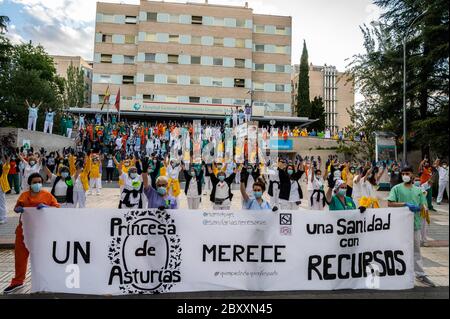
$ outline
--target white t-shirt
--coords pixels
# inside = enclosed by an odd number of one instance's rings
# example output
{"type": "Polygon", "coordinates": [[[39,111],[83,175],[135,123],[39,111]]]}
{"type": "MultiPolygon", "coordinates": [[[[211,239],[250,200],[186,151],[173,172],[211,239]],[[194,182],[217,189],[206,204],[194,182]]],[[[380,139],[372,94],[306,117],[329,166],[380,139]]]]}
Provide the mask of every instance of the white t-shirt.
{"type": "Polygon", "coordinates": [[[373,185],[367,180],[361,183],[362,196],[374,198],[376,198],[376,193],[373,185]]]}
{"type": "Polygon", "coordinates": [[[298,186],[299,186],[297,181],[295,180],[291,180],[291,187],[289,199],[289,202],[299,202],[300,200],[298,186]]]}
{"type": "Polygon", "coordinates": [[[201,196],[198,193],[198,185],[196,177],[192,177],[190,181],[190,182],[187,193],[187,197],[192,198],[197,198],[201,196]]]}
{"type": "Polygon", "coordinates": [[[109,168],[113,168],[115,165],[113,159],[108,159],[107,162],[107,166],[105,167],[109,168]]]}
{"type": "Polygon", "coordinates": [[[124,187],[131,190],[132,189],[139,190],[143,181],[141,176],[140,175],[133,179],[127,174],[123,172],[120,178],[122,180],[124,187]]]}
{"type": "Polygon", "coordinates": [[[321,190],[323,187],[324,186],[324,182],[322,178],[319,179],[315,177],[312,184],[313,190],[321,190]]]}
{"type": "Polygon", "coordinates": [[[358,174],[353,178],[353,186],[352,197],[355,199],[360,199],[362,196],[362,183],[361,179],[359,183],[357,183],[358,174]]]}
{"type": "Polygon", "coordinates": [[[121,149],[122,147],[122,138],[117,138],[115,142],[116,145],[116,149],[121,149]]]}
{"type": "Polygon", "coordinates": [[[440,182],[448,182],[449,180],[449,171],[448,167],[446,168],[444,168],[440,166],[438,169],[439,179],[440,182]]]}
{"type": "MultiPolygon", "coordinates": [[[[66,196],[68,187],[63,178],[61,178],[55,186],[55,196],[66,196]]],[[[57,176],[53,174],[49,182],[52,188],[57,176]]]]}
{"type": "Polygon", "coordinates": [[[169,178],[176,179],[178,179],[180,171],[180,166],[173,167],[170,165],[167,169],[167,173],[169,178]]]}
{"type": "Polygon", "coordinates": [[[215,198],[220,199],[224,199],[228,197],[229,195],[229,188],[228,184],[224,181],[225,182],[219,182],[217,185],[216,189],[215,198]]]}

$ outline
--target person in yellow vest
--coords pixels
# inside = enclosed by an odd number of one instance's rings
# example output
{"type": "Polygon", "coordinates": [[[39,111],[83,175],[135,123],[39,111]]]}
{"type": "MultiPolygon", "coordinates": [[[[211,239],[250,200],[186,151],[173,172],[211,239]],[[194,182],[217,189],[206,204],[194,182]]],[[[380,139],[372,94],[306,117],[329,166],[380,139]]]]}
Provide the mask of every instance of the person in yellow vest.
{"type": "Polygon", "coordinates": [[[6,198],[5,194],[10,191],[10,186],[7,178],[10,168],[10,159],[9,157],[5,155],[0,157],[0,165],[1,169],[0,176],[0,224],[5,224],[7,219],[6,214],[6,198]]]}
{"type": "Polygon", "coordinates": [[[94,187],[96,189],[96,193],[98,197],[101,193],[102,184],[101,175],[101,158],[99,154],[92,154],[90,155],[91,159],[91,164],[89,176],[90,178],[90,188],[88,192],[88,195],[92,195],[94,187]]]}
{"type": "Polygon", "coordinates": [[[172,161],[171,159],[170,164],[167,168],[168,186],[169,195],[174,197],[178,205],[179,205],[178,196],[179,196],[181,192],[180,188],[179,175],[181,171],[180,163],[176,163],[173,159],[172,161]]]}
{"type": "MultiPolygon", "coordinates": [[[[113,156],[113,159],[115,164],[117,168],[121,167],[121,169],[122,173],[127,174],[128,174],[128,172],[131,167],[135,167],[136,163],[136,159],[134,157],[132,158],[125,158],[123,161],[119,162],[117,160],[115,156],[113,156]]],[[[121,195],[125,186],[123,179],[119,178],[119,183],[120,191],[121,195]]]]}
{"type": "Polygon", "coordinates": [[[82,159],[78,159],[74,162],[70,163],[69,170],[77,172],[79,173],[74,175],[74,192],[73,194],[74,208],[85,208],[86,204],[86,194],[89,190],[89,175],[91,164],[91,159],[89,156],[85,156],[84,161],[82,159]]]}

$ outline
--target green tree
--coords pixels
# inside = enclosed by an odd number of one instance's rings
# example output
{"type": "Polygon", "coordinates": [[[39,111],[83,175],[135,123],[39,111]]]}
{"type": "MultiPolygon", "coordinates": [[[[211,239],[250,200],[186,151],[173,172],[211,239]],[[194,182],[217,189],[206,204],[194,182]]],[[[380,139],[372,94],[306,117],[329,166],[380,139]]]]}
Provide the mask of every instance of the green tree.
{"type": "Polygon", "coordinates": [[[24,127],[27,122],[28,110],[25,104],[25,99],[36,103],[42,100],[43,104],[39,109],[38,128],[41,129],[43,125],[45,111],[49,106],[56,110],[60,109],[62,105],[63,88],[61,79],[56,74],[56,70],[54,66],[52,58],[47,54],[42,46],[35,46],[31,43],[16,45],[11,48],[10,60],[4,66],[0,71],[0,126],[24,127]]]}
{"type": "Polygon", "coordinates": [[[84,75],[84,73],[82,69],[78,67],[74,67],[72,63],[71,63],[67,71],[67,79],[64,84],[65,90],[65,103],[66,107],[83,107],[85,103],[84,75]]]}
{"type": "Polygon", "coordinates": [[[305,40],[303,44],[303,49],[299,69],[298,95],[297,106],[296,105],[297,112],[298,117],[310,117],[311,113],[311,106],[309,88],[309,70],[308,53],[307,48],[305,40]]]}
{"type": "Polygon", "coordinates": [[[309,126],[310,129],[314,129],[319,132],[325,130],[325,112],[324,103],[322,97],[318,96],[317,95],[311,103],[310,102],[311,107],[310,116],[308,116],[312,119],[316,119],[319,120],[313,123],[309,126]]]}
{"type": "Polygon", "coordinates": [[[426,2],[418,0],[374,0],[384,13],[380,18],[380,24],[376,27],[361,26],[364,37],[365,53],[355,56],[350,66],[350,72],[365,100],[356,107],[355,120],[360,129],[364,130],[368,138],[374,131],[392,131],[399,137],[399,143],[403,142],[403,96],[403,40],[409,26],[410,31],[407,37],[407,126],[408,133],[407,140],[409,150],[420,149],[425,156],[432,152],[444,157],[448,154],[448,86],[449,82],[448,45],[448,1],[440,0],[426,2]],[[417,18],[417,22],[411,26],[412,21],[417,18]]]}

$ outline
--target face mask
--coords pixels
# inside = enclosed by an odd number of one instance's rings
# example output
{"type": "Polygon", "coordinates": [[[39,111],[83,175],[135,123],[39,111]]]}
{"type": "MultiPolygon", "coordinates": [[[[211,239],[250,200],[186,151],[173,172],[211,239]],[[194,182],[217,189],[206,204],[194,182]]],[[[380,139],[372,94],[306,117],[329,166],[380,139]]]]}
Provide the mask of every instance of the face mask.
{"type": "Polygon", "coordinates": [[[414,184],[416,187],[420,187],[421,186],[420,181],[415,181],[414,184]]]}
{"type": "Polygon", "coordinates": [[[62,178],[66,179],[69,175],[70,174],[66,172],[62,172],[61,175],[62,178]]]}
{"type": "Polygon", "coordinates": [[[35,193],[39,193],[42,187],[42,184],[40,183],[35,183],[37,184],[32,184],[31,186],[31,190],[35,193]]]}
{"type": "Polygon", "coordinates": [[[35,161],[31,161],[28,163],[32,166],[33,166],[37,163],[35,161]]]}
{"type": "Polygon", "coordinates": [[[249,171],[252,171],[252,167],[248,167],[247,170],[247,171],[251,172],[249,171]]]}
{"type": "Polygon", "coordinates": [[[448,166],[447,165],[443,165],[443,168],[446,169],[447,169],[448,166]]]}
{"type": "Polygon", "coordinates": [[[125,165],[124,163],[125,167],[129,167],[130,165],[130,163],[125,163],[125,165]]]}
{"type": "Polygon", "coordinates": [[[347,191],[347,189],[339,189],[338,194],[340,196],[345,196],[347,191]]]}
{"type": "Polygon", "coordinates": [[[258,199],[262,197],[263,193],[261,192],[254,192],[255,199],[256,198],[258,199]]]}
{"type": "Polygon", "coordinates": [[[139,175],[137,173],[130,173],[130,178],[134,179],[139,175]]]}
{"type": "Polygon", "coordinates": [[[190,174],[193,178],[195,176],[195,172],[193,171],[191,171],[190,174]]]}
{"type": "Polygon", "coordinates": [[[158,187],[157,190],[158,194],[162,196],[163,196],[165,195],[167,191],[165,187],[158,187]]]}
{"type": "Polygon", "coordinates": [[[220,176],[218,177],[221,182],[223,182],[225,180],[225,176],[220,176]]]}
{"type": "Polygon", "coordinates": [[[411,177],[407,175],[403,176],[402,175],[402,179],[404,183],[410,183],[411,179],[411,177]]]}
{"type": "Polygon", "coordinates": [[[294,171],[291,169],[287,171],[289,175],[293,175],[294,171]]]}

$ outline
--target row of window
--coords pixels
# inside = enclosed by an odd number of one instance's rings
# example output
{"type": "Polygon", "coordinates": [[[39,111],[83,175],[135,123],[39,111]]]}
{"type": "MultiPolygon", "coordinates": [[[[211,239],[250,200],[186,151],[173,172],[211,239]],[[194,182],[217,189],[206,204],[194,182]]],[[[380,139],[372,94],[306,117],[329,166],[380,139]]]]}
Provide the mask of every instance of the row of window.
{"type": "MultiPolygon", "coordinates": [[[[156,55],[155,53],[145,53],[136,59],[136,56],[126,55],[121,55],[101,54],[99,63],[131,64],[136,64],[136,62],[154,63],[157,62],[156,55]]],[[[202,57],[198,56],[190,56],[190,62],[182,64],[201,65],[226,66],[226,67],[245,68],[246,66],[246,60],[237,58],[228,58],[231,60],[227,62],[227,58],[220,57],[212,58],[212,63],[204,59],[202,64],[202,57]]],[[[257,64],[253,64],[253,70],[257,71],[273,73],[290,73],[290,65],[264,64],[257,64]]],[[[180,64],[180,59],[178,55],[167,55],[167,63],[176,64],[180,64]]]]}
{"type": "Polygon", "coordinates": [[[244,28],[253,29],[253,32],[262,34],[279,35],[290,35],[291,31],[290,27],[277,25],[253,25],[253,21],[251,20],[231,18],[222,18],[205,16],[185,15],[177,15],[165,13],[149,12],[140,12],[139,16],[125,15],[115,15],[99,13],[97,15],[97,23],[103,22],[104,23],[133,24],[137,24],[140,22],[153,22],[170,23],[183,24],[200,25],[237,28],[244,28]]]}
{"type": "MultiPolygon", "coordinates": [[[[137,74],[137,76],[122,75],[94,75],[94,83],[109,84],[125,84],[123,85],[140,83],[163,84],[186,85],[196,85],[208,87],[229,88],[248,88],[252,87],[251,80],[240,78],[219,78],[195,76],[181,75],[151,74],[137,74]]],[[[280,92],[289,93],[291,90],[291,85],[289,84],[265,83],[253,82],[253,91],[276,92],[280,92]]]]}

